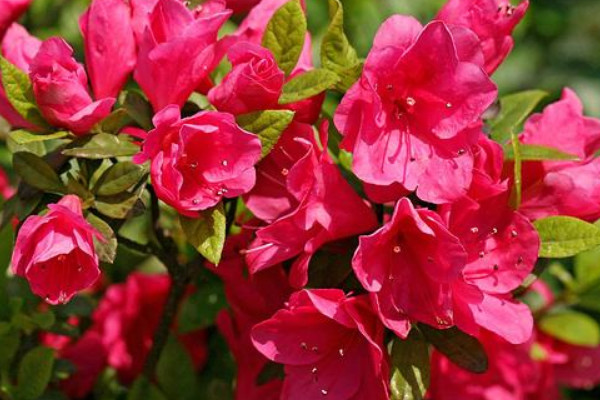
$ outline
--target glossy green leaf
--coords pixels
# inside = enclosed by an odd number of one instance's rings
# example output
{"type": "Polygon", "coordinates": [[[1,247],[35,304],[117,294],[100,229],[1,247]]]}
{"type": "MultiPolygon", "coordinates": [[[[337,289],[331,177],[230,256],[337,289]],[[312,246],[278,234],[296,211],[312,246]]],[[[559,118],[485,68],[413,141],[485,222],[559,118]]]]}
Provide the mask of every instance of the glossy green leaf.
{"type": "Polygon", "coordinates": [[[110,226],[104,221],[95,215],[90,213],[85,219],[103,236],[103,241],[95,237],[94,238],[94,243],[97,254],[101,261],[109,263],[113,263],[116,256],[118,243],[114,232],[110,226]]]}
{"type": "Polygon", "coordinates": [[[580,312],[570,311],[562,311],[551,314],[547,314],[539,321],[538,326],[542,331],[549,335],[571,344],[580,346],[597,347],[600,343],[600,328],[595,320],[589,316],[580,312]]]}
{"type": "Polygon", "coordinates": [[[197,250],[201,254],[211,263],[218,265],[220,261],[224,245],[226,233],[226,218],[222,201],[216,206],[210,209],[200,212],[200,218],[191,218],[183,216],[180,217],[181,226],[188,240],[197,250]]]}
{"type": "Polygon", "coordinates": [[[125,156],[131,156],[139,152],[139,147],[130,141],[130,137],[123,135],[114,135],[106,133],[100,133],[95,135],[86,136],[75,141],[66,149],[62,153],[68,156],[87,159],[101,159],[125,156]]]}
{"type": "Polygon", "coordinates": [[[145,377],[141,376],[134,382],[127,396],[127,400],[167,400],[167,397],[154,385],[145,377]]]}
{"type": "Polygon", "coordinates": [[[69,134],[69,132],[63,131],[56,132],[48,134],[39,134],[25,130],[20,129],[9,132],[8,137],[14,142],[18,145],[26,145],[31,143],[47,141],[47,140],[60,139],[67,137],[69,134]]]}
{"type": "Polygon", "coordinates": [[[7,331],[0,334],[0,369],[3,369],[9,367],[18,349],[21,342],[21,334],[17,329],[8,327],[10,328],[7,331]]]}
{"type": "Polygon", "coordinates": [[[392,378],[390,383],[390,387],[392,394],[392,400],[422,400],[424,397],[430,382],[430,361],[428,345],[418,330],[413,330],[409,336],[404,340],[398,338],[394,340],[392,350],[392,378]]]}
{"type": "Polygon", "coordinates": [[[440,330],[435,329],[424,324],[419,324],[419,328],[425,337],[436,349],[447,357],[450,361],[463,368],[474,373],[483,373],[487,371],[488,367],[488,359],[484,349],[477,339],[465,333],[454,327],[448,329],[440,330]]]}
{"type": "Polygon", "coordinates": [[[530,90],[504,96],[500,100],[500,111],[497,117],[489,122],[491,129],[491,135],[492,139],[500,143],[504,143],[511,139],[511,135],[517,131],[528,116],[543,99],[547,96],[546,92],[538,90],[530,90]]]}
{"type": "Polygon", "coordinates": [[[283,132],[289,125],[292,121],[294,116],[294,112],[289,110],[265,110],[241,115],[237,117],[238,124],[244,129],[257,135],[261,141],[262,147],[262,157],[265,157],[274,147],[283,132]]]}
{"type": "Polygon", "coordinates": [[[35,400],[43,394],[50,381],[54,360],[54,351],[46,347],[39,346],[29,351],[22,360],[19,367],[18,375],[17,398],[20,400],[35,400]]]}
{"type": "Polygon", "coordinates": [[[150,104],[142,94],[136,91],[128,91],[123,93],[120,99],[122,106],[127,112],[130,117],[143,129],[147,131],[153,128],[152,117],[154,114],[150,104]]]}
{"type": "Polygon", "coordinates": [[[359,78],[362,71],[362,63],[359,59],[355,50],[350,44],[344,32],[343,25],[343,8],[340,0],[329,0],[329,10],[331,21],[329,26],[323,38],[321,46],[321,61],[322,67],[336,73],[340,79],[336,86],[339,91],[345,91],[359,78]]]}
{"type": "Polygon", "coordinates": [[[13,154],[13,166],[16,173],[29,185],[43,191],[62,194],[65,190],[65,187],[57,174],[45,160],[32,153],[22,152],[13,154]]]}
{"type": "MultiPolygon", "coordinates": [[[[536,145],[532,145],[520,143],[519,149],[520,151],[520,157],[522,161],[548,161],[571,160],[578,160],[577,156],[563,152],[554,148],[550,147],[536,145]]],[[[505,146],[504,151],[506,161],[507,160],[514,160],[514,150],[512,146],[505,146]]]]}
{"type": "Polygon", "coordinates": [[[120,162],[107,169],[98,180],[93,191],[98,195],[103,196],[110,196],[119,194],[129,189],[138,184],[147,173],[146,169],[134,163],[126,161],[127,162],[120,162]]]}
{"type": "Polygon", "coordinates": [[[584,251],[589,250],[600,245],[600,227],[572,217],[564,216],[552,216],[535,221],[534,224],[540,236],[541,242],[540,257],[551,258],[559,258],[570,257],[584,251]]]}
{"type": "Polygon", "coordinates": [[[340,79],[337,74],[325,69],[313,69],[296,76],[286,83],[283,88],[281,97],[279,99],[279,104],[288,104],[303,100],[314,96],[334,87],[338,83],[340,79]]]}
{"type": "Polygon", "coordinates": [[[118,108],[112,112],[105,118],[96,126],[95,131],[103,132],[112,134],[116,134],[120,132],[122,128],[130,124],[133,120],[133,119],[125,108],[118,108]]]}
{"type": "Polygon", "coordinates": [[[111,218],[122,219],[126,218],[132,215],[137,215],[136,207],[140,207],[139,211],[143,211],[144,205],[140,199],[144,189],[143,185],[139,187],[139,188],[132,192],[124,192],[111,196],[97,196],[94,203],[94,207],[102,214],[111,218]]]}
{"type": "Polygon", "coordinates": [[[0,55],[0,66],[2,82],[7,98],[16,111],[25,119],[35,125],[41,127],[46,127],[47,124],[41,115],[37,106],[33,92],[32,85],[28,75],[0,55]]]}
{"type": "Polygon", "coordinates": [[[307,21],[303,10],[298,0],[290,0],[276,11],[271,19],[268,23],[262,39],[262,45],[272,52],[279,67],[288,75],[289,75],[296,65],[300,57],[304,44],[307,28],[307,21]]]}
{"type": "Polygon", "coordinates": [[[195,381],[195,371],[194,366],[190,357],[184,346],[176,339],[172,336],[170,336],[157,365],[156,375],[159,386],[165,394],[169,400],[178,400],[187,398],[187,392],[181,388],[193,388],[195,381]]]}

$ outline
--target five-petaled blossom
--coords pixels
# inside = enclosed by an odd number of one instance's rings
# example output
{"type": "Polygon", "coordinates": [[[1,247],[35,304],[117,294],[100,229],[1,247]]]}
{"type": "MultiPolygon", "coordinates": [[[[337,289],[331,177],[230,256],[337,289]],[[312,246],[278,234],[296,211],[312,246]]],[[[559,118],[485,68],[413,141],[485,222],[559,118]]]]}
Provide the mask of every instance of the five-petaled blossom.
{"type": "Polygon", "coordinates": [[[353,153],[353,170],[360,179],[367,183],[380,186],[400,184],[407,190],[416,191],[419,198],[432,203],[452,202],[464,194],[472,179],[473,158],[471,148],[478,138],[473,126],[496,97],[496,87],[480,66],[481,56],[473,33],[463,28],[452,28],[436,20],[423,27],[414,18],[396,15],[384,22],[376,35],[372,49],[367,58],[362,76],[346,94],[336,112],[334,122],[344,137],[340,147],[353,153]]]}
{"type": "Polygon", "coordinates": [[[289,400],[315,400],[324,398],[337,400],[360,399],[388,400],[388,363],[383,340],[383,327],[372,312],[368,299],[364,296],[347,298],[343,291],[335,289],[317,289],[297,292],[291,296],[288,307],[279,311],[268,320],[255,326],[252,332],[252,340],[257,349],[269,359],[285,366],[286,377],[284,381],[281,398],[289,400]]]}
{"type": "Polygon", "coordinates": [[[199,211],[215,206],[223,198],[232,198],[248,192],[254,185],[256,177],[254,165],[258,162],[261,154],[261,142],[257,136],[240,128],[231,114],[209,111],[201,112],[184,119],[180,119],[180,109],[173,104],[157,113],[153,120],[156,129],[150,131],[143,145],[142,151],[136,158],[139,163],[151,159],[151,178],[157,194],[160,198],[183,214],[192,217],[197,216],[199,211]]]}

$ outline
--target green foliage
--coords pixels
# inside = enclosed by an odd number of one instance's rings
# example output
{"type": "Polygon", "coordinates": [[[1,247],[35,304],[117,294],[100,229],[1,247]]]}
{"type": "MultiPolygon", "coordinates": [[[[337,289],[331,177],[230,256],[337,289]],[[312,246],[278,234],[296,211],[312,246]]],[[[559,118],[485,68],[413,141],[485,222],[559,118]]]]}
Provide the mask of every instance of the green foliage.
{"type": "Polygon", "coordinates": [[[443,330],[437,330],[424,324],[419,324],[419,328],[427,340],[440,352],[457,365],[465,369],[474,373],[484,373],[488,367],[488,360],[484,349],[477,339],[461,331],[455,327],[443,330]]]}
{"type": "Polygon", "coordinates": [[[196,280],[196,287],[193,293],[186,298],[183,303],[179,314],[178,323],[178,328],[181,333],[187,333],[206,328],[214,324],[218,313],[227,306],[225,295],[223,282],[215,275],[202,269],[200,278],[196,280]]]}
{"type": "Polygon", "coordinates": [[[110,226],[100,218],[95,215],[90,213],[86,218],[89,223],[97,229],[99,233],[103,236],[103,241],[95,237],[94,242],[96,251],[100,260],[109,263],[113,263],[116,256],[118,243],[114,232],[110,226]]]}
{"type": "Polygon", "coordinates": [[[570,257],[600,245],[600,227],[572,217],[562,216],[552,216],[535,221],[534,224],[540,236],[541,242],[540,257],[553,258],[559,258],[570,257]]]}
{"type": "Polygon", "coordinates": [[[191,359],[184,346],[176,339],[172,336],[170,336],[166,346],[162,353],[157,366],[157,378],[159,386],[169,400],[181,400],[193,398],[193,390],[196,380],[194,366],[191,359]]]}
{"type": "Polygon", "coordinates": [[[54,351],[48,348],[40,346],[29,351],[24,357],[20,364],[18,374],[18,384],[15,397],[19,400],[35,400],[43,394],[50,381],[52,370],[54,363],[54,351]]]}
{"type": "Polygon", "coordinates": [[[290,0],[276,11],[272,18],[268,23],[262,39],[262,45],[272,52],[279,67],[288,75],[289,75],[297,63],[301,54],[304,43],[307,30],[307,24],[304,12],[298,0],[290,0]]]}
{"type": "Polygon", "coordinates": [[[279,104],[287,104],[297,102],[314,96],[334,87],[338,83],[340,79],[336,73],[323,69],[313,69],[296,76],[284,85],[281,96],[279,99],[279,104]]]}
{"type": "Polygon", "coordinates": [[[491,135],[492,139],[500,143],[504,143],[512,139],[512,135],[518,132],[524,121],[540,102],[547,96],[546,92],[538,90],[531,90],[505,96],[500,99],[500,111],[497,117],[490,121],[491,135]]]}
{"type": "Polygon", "coordinates": [[[134,186],[138,185],[142,179],[147,176],[147,172],[145,168],[128,161],[124,161],[113,165],[104,172],[94,186],[94,193],[101,196],[108,196],[117,195],[128,190],[134,186]]]}
{"type": "Polygon", "coordinates": [[[40,134],[22,129],[9,132],[8,136],[12,141],[18,145],[26,145],[37,142],[41,142],[49,140],[57,139],[61,139],[69,136],[69,132],[64,131],[60,131],[48,134],[40,134]]]}
{"type": "Polygon", "coordinates": [[[257,135],[261,141],[262,147],[262,156],[263,158],[270,153],[282,134],[292,121],[294,115],[294,111],[284,110],[265,110],[241,115],[236,118],[239,125],[244,129],[257,135]]]}
{"type": "Polygon", "coordinates": [[[22,152],[13,154],[13,167],[16,173],[29,185],[40,190],[48,192],[61,194],[65,192],[65,187],[59,177],[51,166],[41,158],[32,153],[22,152]]]}
{"type": "Polygon", "coordinates": [[[600,328],[595,320],[586,314],[569,310],[565,310],[546,315],[539,321],[538,327],[544,332],[563,341],[575,345],[593,347],[600,345],[600,328]]]}
{"type": "Polygon", "coordinates": [[[204,256],[208,261],[216,265],[220,262],[225,240],[226,232],[226,218],[223,204],[221,201],[217,206],[201,212],[199,218],[191,218],[180,215],[180,220],[181,226],[190,244],[196,248],[198,252],[204,256]]]}
{"type": "Polygon", "coordinates": [[[8,100],[18,113],[26,120],[39,127],[46,127],[47,125],[39,111],[33,93],[32,84],[27,74],[15,66],[0,55],[0,70],[3,86],[8,100]]]}
{"type": "Polygon", "coordinates": [[[321,63],[324,68],[337,74],[339,80],[336,85],[337,90],[344,92],[358,79],[362,71],[362,62],[358,57],[356,51],[350,44],[344,32],[343,24],[344,18],[343,6],[340,0],[329,0],[329,12],[331,20],[330,24],[323,38],[321,46],[321,63]]]}
{"type": "Polygon", "coordinates": [[[430,379],[430,362],[429,347],[422,335],[418,330],[414,329],[405,340],[399,339],[394,339],[392,350],[392,368],[391,391],[393,400],[423,400],[428,387],[430,379]]]}
{"type": "Polygon", "coordinates": [[[127,400],[167,400],[167,397],[153,384],[148,381],[148,379],[143,376],[135,381],[129,392],[127,396],[127,400]]]}
{"type": "Polygon", "coordinates": [[[97,133],[99,134],[85,136],[73,141],[66,150],[61,151],[63,155],[79,158],[90,159],[101,159],[126,156],[131,156],[139,152],[139,147],[132,143],[129,137],[125,135],[114,135],[106,133],[97,133]]]}
{"type": "MultiPolygon", "coordinates": [[[[566,153],[551,147],[537,145],[521,144],[519,146],[519,152],[521,161],[554,161],[577,160],[577,156],[566,153]]],[[[504,150],[505,160],[515,160],[514,149],[512,146],[505,146],[504,150]]]]}

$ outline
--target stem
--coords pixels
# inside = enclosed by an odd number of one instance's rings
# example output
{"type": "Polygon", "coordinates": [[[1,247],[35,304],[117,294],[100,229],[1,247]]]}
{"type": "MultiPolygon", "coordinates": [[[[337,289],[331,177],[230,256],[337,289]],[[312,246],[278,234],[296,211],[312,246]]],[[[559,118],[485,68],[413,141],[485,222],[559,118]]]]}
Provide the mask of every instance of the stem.
{"type": "Polygon", "coordinates": [[[230,230],[232,226],[235,221],[235,217],[237,209],[237,198],[234,198],[233,200],[229,202],[229,207],[227,211],[226,222],[226,234],[229,234],[230,230]]]}
{"type": "Polygon", "coordinates": [[[167,266],[170,275],[172,279],[172,283],[162,314],[159,324],[154,334],[153,343],[144,366],[144,375],[151,381],[154,377],[156,367],[167,342],[171,327],[175,318],[180,304],[185,294],[186,288],[191,279],[190,269],[188,265],[182,266],[176,263],[167,266]]]}
{"type": "Polygon", "coordinates": [[[380,224],[383,224],[384,216],[384,208],[383,204],[375,204],[374,207],[375,212],[378,220],[380,224]]]}

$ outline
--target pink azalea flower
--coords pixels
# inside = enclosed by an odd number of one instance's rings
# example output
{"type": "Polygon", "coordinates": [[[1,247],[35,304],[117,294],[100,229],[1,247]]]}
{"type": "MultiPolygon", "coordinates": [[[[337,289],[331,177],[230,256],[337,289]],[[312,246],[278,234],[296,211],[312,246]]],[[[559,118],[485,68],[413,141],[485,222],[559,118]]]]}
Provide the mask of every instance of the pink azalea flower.
{"type": "Polygon", "coordinates": [[[104,240],[100,234],[83,218],[81,201],[77,196],[67,195],[56,204],[50,204],[48,213],[43,216],[34,215],[27,218],[19,231],[12,257],[12,269],[14,274],[25,277],[29,282],[33,293],[43,298],[50,304],[66,303],[78,292],[92,286],[100,276],[99,261],[94,246],[93,237],[104,240]]]}
{"type": "Polygon", "coordinates": [[[277,400],[281,398],[282,381],[278,379],[273,379],[262,384],[258,384],[258,379],[269,360],[256,350],[252,344],[250,333],[254,325],[269,318],[278,310],[283,307],[284,303],[292,292],[283,269],[279,266],[248,276],[244,258],[239,252],[246,248],[251,237],[248,231],[244,231],[240,234],[228,237],[225,247],[223,258],[218,268],[211,269],[223,279],[225,287],[225,292],[231,311],[222,311],[217,317],[217,326],[225,338],[238,366],[236,380],[235,399],[240,400],[277,400]]]}
{"type": "Polygon", "coordinates": [[[452,295],[452,283],[458,279],[467,259],[467,254],[459,239],[445,227],[442,220],[435,212],[424,209],[415,209],[408,199],[404,198],[397,203],[391,220],[373,234],[360,237],[359,245],[352,262],[357,277],[366,290],[372,293],[375,306],[384,324],[402,337],[406,337],[410,329],[410,320],[416,320],[427,323],[438,328],[444,328],[453,324],[452,295]]]}
{"type": "Polygon", "coordinates": [[[499,335],[511,343],[525,343],[531,336],[533,321],[529,307],[513,299],[511,292],[518,287],[532,271],[537,260],[540,242],[537,232],[528,219],[508,206],[508,190],[506,192],[477,201],[465,198],[450,205],[441,206],[439,210],[451,232],[460,238],[467,253],[467,261],[461,275],[461,279],[453,283],[454,323],[462,330],[473,335],[477,335],[481,327],[485,328],[499,335]]]}
{"type": "Polygon", "coordinates": [[[284,82],[284,73],[279,68],[270,51],[252,43],[246,42],[240,42],[229,48],[228,57],[234,68],[226,75],[221,83],[209,91],[208,96],[209,100],[217,109],[234,114],[243,114],[253,111],[279,108],[278,102],[284,82]]]}
{"type": "Polygon", "coordinates": [[[32,0],[2,0],[2,7],[0,7],[0,41],[3,38],[6,31],[11,25],[15,21],[26,11],[30,4],[32,0]]]}
{"type": "MultiPolygon", "coordinates": [[[[293,258],[297,257],[291,269],[290,282],[296,289],[306,285],[308,278],[308,265],[314,253],[325,243],[367,232],[377,226],[375,214],[356,193],[342,176],[338,168],[314,140],[314,136],[312,141],[301,138],[282,138],[269,156],[270,161],[260,173],[264,182],[252,196],[258,196],[249,203],[251,207],[259,202],[259,197],[271,197],[274,201],[273,207],[263,206],[257,208],[257,212],[268,219],[275,219],[273,222],[257,231],[255,240],[246,252],[246,260],[252,273],[256,272],[293,258]],[[272,177],[276,186],[269,188],[267,182],[272,177]],[[284,157],[297,157],[301,157],[286,161],[284,157]]],[[[322,136],[323,148],[327,148],[326,134],[322,136]]],[[[326,126],[321,132],[326,133],[326,126]]]]}
{"type": "Polygon", "coordinates": [[[477,338],[483,345],[488,357],[488,370],[482,374],[473,374],[459,367],[437,352],[433,353],[431,365],[431,381],[427,398],[439,400],[558,400],[559,396],[551,365],[534,361],[531,357],[531,342],[518,345],[512,345],[491,332],[482,331],[477,338]]]}
{"type": "Polygon", "coordinates": [[[385,348],[383,344],[383,327],[377,320],[366,297],[346,298],[342,290],[332,289],[323,289],[297,292],[291,296],[288,308],[278,311],[272,318],[255,326],[252,332],[252,340],[256,348],[269,359],[284,365],[286,375],[281,398],[292,400],[333,399],[337,400],[358,399],[388,400],[388,368],[385,348]]]}
{"type": "MultiPolygon", "coordinates": [[[[14,22],[7,31],[1,43],[1,52],[4,57],[18,68],[29,74],[30,64],[35,55],[38,51],[42,42],[29,34],[24,27],[14,22]]],[[[34,125],[24,119],[14,108],[7,99],[6,94],[2,85],[0,85],[0,115],[9,122],[11,126],[31,129],[35,129],[34,125]]]]}
{"type": "Polygon", "coordinates": [[[226,2],[229,9],[233,10],[234,13],[240,13],[248,11],[261,2],[261,0],[227,0],[226,2]]]}
{"type": "Polygon", "coordinates": [[[553,361],[554,371],[558,383],[573,388],[589,390],[600,383],[600,346],[590,347],[572,345],[553,338],[549,338],[544,346],[549,346],[551,353],[555,355],[549,360],[553,361]]]}
{"type": "Polygon", "coordinates": [[[261,143],[257,136],[241,129],[231,114],[209,111],[198,113],[188,118],[180,119],[180,109],[172,104],[156,114],[153,121],[156,128],[150,131],[136,160],[140,163],[151,159],[151,176],[154,187],[159,197],[184,215],[197,216],[199,211],[215,206],[223,197],[233,198],[249,191],[255,183],[255,166],[261,156],[261,143]]]}
{"type": "Polygon", "coordinates": [[[600,174],[600,159],[593,156],[600,148],[600,120],[583,116],[583,106],[573,91],[565,88],[561,100],[550,105],[540,114],[535,114],[529,118],[520,137],[521,143],[548,146],[579,157],[579,160],[554,162],[526,162],[523,167],[523,198],[520,211],[533,220],[553,215],[569,215],[590,221],[594,221],[600,217],[600,182],[597,178],[600,174]]]}
{"type": "Polygon", "coordinates": [[[52,125],[68,129],[79,135],[87,133],[97,123],[110,114],[115,98],[105,98],[94,102],[88,93],[87,84],[87,76],[83,66],[75,61],[73,57],[73,49],[61,38],[50,38],[43,42],[38,52],[31,62],[30,69],[30,77],[32,81],[36,101],[43,115],[52,125]]]}
{"type": "Polygon", "coordinates": [[[197,86],[207,77],[215,57],[215,47],[218,31],[230,15],[231,11],[221,11],[207,15],[201,13],[197,16],[181,2],[177,0],[158,0],[150,15],[149,23],[139,44],[139,54],[134,75],[135,79],[146,94],[157,112],[171,104],[182,106],[197,86]]]}
{"type": "Polygon", "coordinates": [[[382,186],[398,183],[408,190],[415,190],[421,199],[434,203],[450,202],[464,195],[472,179],[473,157],[471,149],[478,139],[473,125],[478,126],[481,115],[496,97],[496,87],[479,65],[472,62],[478,52],[473,50],[473,34],[465,30],[452,30],[441,21],[432,22],[423,28],[414,18],[397,15],[390,18],[380,27],[366,61],[362,77],[346,94],[337,110],[334,121],[344,138],[340,147],[353,153],[353,168],[358,177],[367,183],[382,186]]]}
{"type": "Polygon", "coordinates": [[[503,61],[513,48],[514,43],[511,33],[524,16],[529,4],[527,0],[522,2],[517,6],[512,6],[510,0],[449,0],[435,18],[441,20],[450,25],[464,26],[476,33],[479,38],[485,61],[485,70],[491,75],[503,61]]]}
{"type": "Polygon", "coordinates": [[[131,8],[128,3],[121,0],[94,0],[88,9],[81,17],[79,21],[84,40],[84,46],[87,71],[90,76],[91,85],[96,98],[113,98],[118,96],[120,90],[135,67],[136,59],[136,44],[131,24],[131,8]]]}
{"type": "MultiPolygon", "coordinates": [[[[108,365],[116,370],[120,381],[126,384],[132,383],[142,371],[148,353],[152,345],[154,333],[157,327],[171,284],[170,278],[166,275],[146,275],[139,273],[131,273],[125,283],[114,284],[108,288],[93,315],[93,324],[90,329],[100,334],[103,344],[108,352],[107,361],[108,365]]],[[[177,337],[187,349],[196,368],[200,368],[205,362],[207,357],[206,340],[206,335],[204,331],[194,331],[177,337]]]]}

